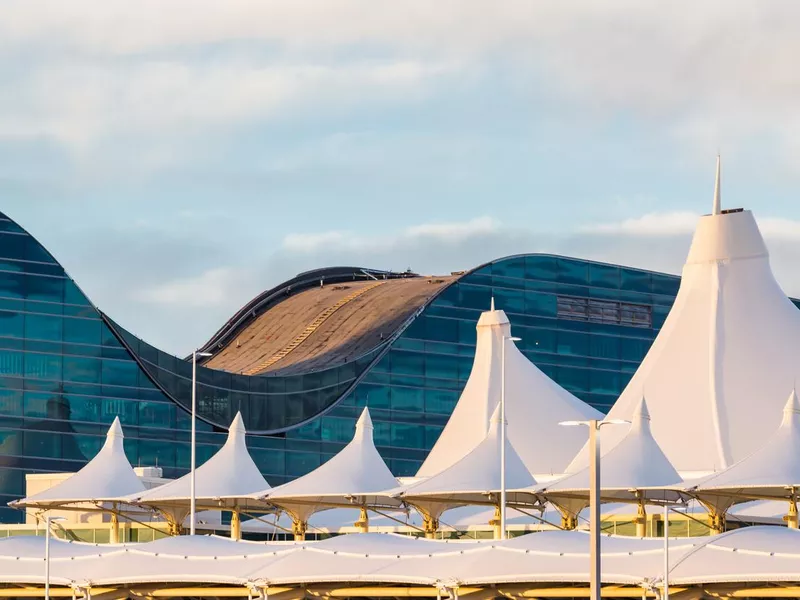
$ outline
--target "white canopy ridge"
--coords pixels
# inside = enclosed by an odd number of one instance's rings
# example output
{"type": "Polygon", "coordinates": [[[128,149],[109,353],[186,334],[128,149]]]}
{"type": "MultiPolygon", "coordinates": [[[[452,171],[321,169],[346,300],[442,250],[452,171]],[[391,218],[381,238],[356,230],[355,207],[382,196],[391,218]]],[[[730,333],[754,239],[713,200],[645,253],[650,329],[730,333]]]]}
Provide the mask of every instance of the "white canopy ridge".
{"type": "MultiPolygon", "coordinates": [[[[443,512],[451,508],[468,504],[499,505],[501,482],[500,470],[501,438],[500,406],[493,413],[488,431],[482,442],[461,459],[440,473],[404,488],[400,495],[404,500],[418,508],[429,522],[425,527],[433,527],[443,512]]],[[[523,462],[508,435],[505,442],[506,487],[509,491],[534,486],[536,481],[523,462]]],[[[528,492],[521,494],[508,493],[508,502],[516,504],[530,504],[535,500],[528,492]]]]}
{"type": "MultiPolygon", "coordinates": [[[[787,382],[797,381],[800,365],[796,358],[796,347],[800,334],[800,313],[781,289],[771,271],[767,249],[750,211],[720,209],[720,213],[700,217],[683,272],[679,291],[669,316],[637,371],[607,417],[629,420],[645,389],[653,419],[653,435],[674,467],[688,480],[724,469],[753,453],[779,424],[779,412],[784,402],[787,382]]],[[[603,428],[602,443],[609,448],[620,441],[625,433],[616,428],[603,428]]]]}
{"type": "MultiPolygon", "coordinates": [[[[604,452],[601,442],[601,502],[635,502],[643,505],[649,499],[677,501],[681,494],[679,490],[683,480],[652,436],[651,419],[646,400],[643,396],[635,408],[627,433],[618,444],[604,452]]],[[[583,454],[579,454],[567,470],[572,474],[538,488],[545,497],[574,517],[589,504],[589,494],[590,480],[588,462],[583,454]]]]}
{"type": "Polygon", "coordinates": [[[482,313],[477,324],[477,343],[473,365],[469,379],[445,428],[417,474],[418,477],[430,477],[450,467],[481,443],[485,437],[490,416],[499,404],[501,389],[503,344],[505,344],[506,398],[506,415],[508,423],[508,436],[529,472],[545,474],[561,473],[584,442],[585,436],[582,432],[569,430],[558,426],[559,421],[603,418],[600,413],[553,382],[522,354],[511,339],[510,323],[504,311],[495,309],[492,304],[492,310],[482,313]]]}
{"type": "Polygon", "coordinates": [[[124,435],[118,416],[109,427],[103,447],[83,468],[65,480],[35,495],[10,503],[13,507],[31,507],[52,508],[72,504],[90,502],[102,502],[116,500],[121,496],[143,492],[145,487],[126,457],[124,449],[124,435]]]}
{"type": "Polygon", "coordinates": [[[262,497],[267,501],[290,512],[294,518],[297,537],[302,538],[308,518],[317,511],[333,507],[362,507],[362,518],[366,519],[366,509],[370,507],[399,507],[400,503],[388,493],[401,485],[389,469],[375,447],[373,437],[373,426],[368,408],[365,408],[357,422],[354,436],[350,443],[337,454],[318,468],[299,478],[271,489],[256,493],[252,497],[262,497]]]}
{"type": "MultiPolygon", "coordinates": [[[[268,489],[269,485],[259,470],[246,448],[246,433],[241,414],[237,413],[229,429],[227,440],[220,450],[196,470],[196,502],[198,510],[219,509],[229,508],[235,510],[248,506],[254,509],[264,509],[265,505],[248,499],[248,495],[260,490],[268,489]]],[[[150,506],[159,510],[167,515],[174,525],[179,526],[189,513],[191,488],[191,472],[171,482],[139,494],[132,495],[127,499],[138,504],[150,506]]]]}
{"type": "MultiPolygon", "coordinates": [[[[381,534],[341,535],[317,542],[289,543],[236,542],[217,537],[173,538],[121,546],[51,540],[50,584],[60,597],[69,597],[73,589],[112,587],[111,594],[146,596],[161,588],[163,595],[189,595],[176,589],[194,585],[195,596],[219,590],[218,596],[267,595],[294,598],[307,592],[329,596],[346,585],[385,587],[384,596],[436,595],[437,589],[456,587],[482,597],[501,594],[529,597],[570,597],[587,595],[589,546],[585,532],[547,531],[500,541],[462,540],[436,541],[381,534]]],[[[800,552],[800,533],[781,527],[744,527],[719,536],[672,539],[669,544],[671,593],[686,591],[688,595],[784,597],[795,594],[800,577],[797,565],[800,552]]],[[[622,597],[638,597],[648,592],[663,574],[662,539],[610,536],[602,538],[603,581],[622,597]]],[[[17,536],[0,540],[0,582],[4,585],[43,586],[45,578],[43,563],[45,540],[41,537],[17,536]]]]}
{"type": "Polygon", "coordinates": [[[800,484],[800,402],[794,389],[789,397],[783,410],[783,419],[780,426],[760,449],[725,470],[701,480],[693,489],[693,493],[706,504],[713,505],[719,512],[724,512],[734,504],[753,499],[787,499],[790,504],[789,514],[794,513],[794,523],[789,518],[790,525],[797,527],[796,501],[800,484]]]}

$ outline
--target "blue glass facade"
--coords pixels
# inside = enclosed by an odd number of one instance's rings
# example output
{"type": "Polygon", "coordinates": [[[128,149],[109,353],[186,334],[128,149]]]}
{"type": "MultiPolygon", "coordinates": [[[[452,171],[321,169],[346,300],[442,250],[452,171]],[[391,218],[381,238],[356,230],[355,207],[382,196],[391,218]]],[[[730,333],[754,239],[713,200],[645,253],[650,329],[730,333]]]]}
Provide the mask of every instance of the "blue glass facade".
{"type": "MultiPolygon", "coordinates": [[[[248,444],[255,461],[273,486],[319,466],[350,440],[362,406],[371,407],[376,445],[396,475],[413,475],[443,428],[468,377],[474,357],[477,319],[492,301],[508,314],[522,351],[558,383],[601,410],[607,410],[629,380],[664,321],[678,289],[678,277],[554,256],[522,255],[497,260],[466,273],[442,290],[404,329],[361,356],[333,368],[288,376],[240,375],[198,367],[199,463],[215,452],[225,440],[224,426],[241,410],[249,430],[248,444]]],[[[125,449],[132,464],[161,466],[168,478],[185,473],[189,462],[189,416],[191,364],[145,344],[96,309],[43,246],[18,225],[0,213],[0,521],[21,521],[21,513],[5,507],[7,502],[23,496],[25,472],[75,471],[100,449],[108,424],[118,415],[125,429],[125,449]]]]}

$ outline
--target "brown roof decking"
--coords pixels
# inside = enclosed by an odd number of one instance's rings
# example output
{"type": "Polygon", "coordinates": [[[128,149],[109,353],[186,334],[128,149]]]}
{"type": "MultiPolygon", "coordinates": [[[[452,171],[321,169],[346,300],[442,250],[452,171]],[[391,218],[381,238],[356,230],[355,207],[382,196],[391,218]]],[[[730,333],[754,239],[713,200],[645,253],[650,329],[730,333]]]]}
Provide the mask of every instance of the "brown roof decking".
{"type": "Polygon", "coordinates": [[[376,347],[431,297],[456,278],[452,276],[434,276],[398,279],[354,281],[305,290],[278,303],[246,326],[234,339],[205,362],[205,366],[237,373],[258,374],[289,374],[313,371],[352,360],[376,347]]]}

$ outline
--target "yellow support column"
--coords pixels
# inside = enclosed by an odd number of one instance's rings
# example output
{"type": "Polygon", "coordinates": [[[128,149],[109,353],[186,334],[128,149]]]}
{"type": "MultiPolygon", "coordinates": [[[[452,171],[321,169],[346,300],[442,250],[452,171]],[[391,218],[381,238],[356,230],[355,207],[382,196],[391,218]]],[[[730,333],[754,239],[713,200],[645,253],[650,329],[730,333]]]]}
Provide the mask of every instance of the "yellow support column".
{"type": "Polygon", "coordinates": [[[116,544],[120,543],[120,531],[119,518],[118,513],[114,512],[111,514],[110,535],[110,543],[116,544]]]}
{"type": "Polygon", "coordinates": [[[495,505],[495,509],[493,517],[489,520],[488,524],[492,527],[494,539],[501,539],[501,522],[500,507],[495,505]]]}
{"type": "Polygon", "coordinates": [[[293,518],[292,529],[294,536],[295,541],[304,541],[305,539],[307,528],[307,522],[302,520],[293,518]]]}
{"type": "Polygon", "coordinates": [[[793,496],[789,501],[789,507],[788,514],[784,518],[787,524],[787,528],[798,529],[798,517],[797,502],[796,497],[793,496]]]}
{"type": "Polygon", "coordinates": [[[361,506],[359,519],[354,523],[354,527],[361,533],[369,533],[369,518],[367,509],[361,506]]]}
{"type": "Polygon", "coordinates": [[[241,521],[239,512],[237,507],[234,507],[231,514],[230,533],[230,538],[237,541],[241,539],[241,521]]]}
{"type": "Polygon", "coordinates": [[[709,512],[708,518],[709,520],[709,525],[714,534],[722,534],[725,530],[725,526],[726,522],[725,513],[721,513],[714,510],[709,512]]]}
{"type": "Polygon", "coordinates": [[[423,514],[423,528],[426,538],[431,539],[435,539],[439,528],[439,520],[428,514],[423,514]]]}
{"type": "Polygon", "coordinates": [[[562,511],[561,516],[561,528],[565,530],[574,530],[577,528],[578,522],[577,516],[562,511]]]}
{"type": "Polygon", "coordinates": [[[647,533],[647,516],[644,502],[641,498],[637,505],[637,515],[634,521],[636,528],[636,537],[646,537],[647,533]]]}

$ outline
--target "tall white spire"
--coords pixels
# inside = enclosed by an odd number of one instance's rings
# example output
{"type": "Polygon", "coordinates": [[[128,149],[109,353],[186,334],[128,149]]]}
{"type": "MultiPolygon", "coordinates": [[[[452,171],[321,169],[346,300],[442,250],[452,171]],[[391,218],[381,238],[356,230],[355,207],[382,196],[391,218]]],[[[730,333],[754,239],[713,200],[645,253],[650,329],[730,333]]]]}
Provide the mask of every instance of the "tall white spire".
{"type": "Polygon", "coordinates": [[[719,215],[721,212],[721,191],[720,187],[721,181],[721,158],[718,154],[716,165],[716,171],[714,195],[712,213],[714,215],[719,215]]]}

